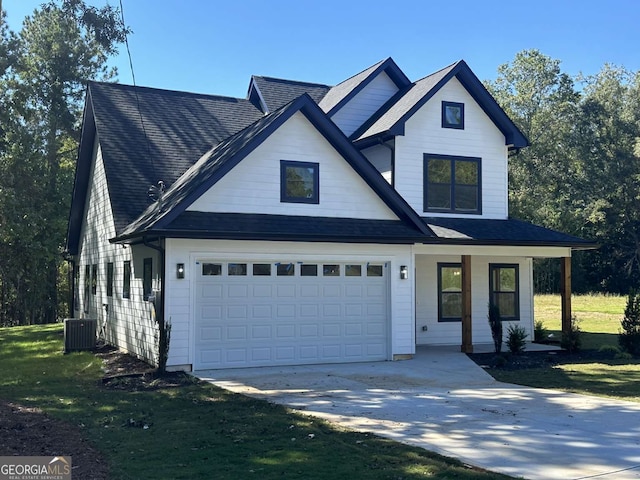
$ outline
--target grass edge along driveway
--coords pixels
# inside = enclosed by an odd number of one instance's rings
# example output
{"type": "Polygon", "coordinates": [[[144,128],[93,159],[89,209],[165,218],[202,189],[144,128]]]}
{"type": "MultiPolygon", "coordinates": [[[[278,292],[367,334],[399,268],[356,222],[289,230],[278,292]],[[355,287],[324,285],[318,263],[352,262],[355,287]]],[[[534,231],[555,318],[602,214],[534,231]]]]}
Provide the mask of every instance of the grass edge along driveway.
{"type": "MultiPolygon", "coordinates": [[[[382,479],[506,479],[510,477],[469,467],[453,459],[372,435],[347,431],[321,420],[293,412],[284,407],[233,393],[193,379],[178,387],[127,391],[104,388],[102,381],[101,361],[90,353],[62,354],[62,324],[41,326],[0,328],[0,396],[2,400],[39,408],[49,415],[77,426],[85,438],[104,454],[110,466],[110,476],[114,479],[187,479],[206,478],[229,479],[245,478],[268,479],[336,479],[353,478],[382,479]]],[[[50,452],[72,456],[74,452],[50,452]]]]}

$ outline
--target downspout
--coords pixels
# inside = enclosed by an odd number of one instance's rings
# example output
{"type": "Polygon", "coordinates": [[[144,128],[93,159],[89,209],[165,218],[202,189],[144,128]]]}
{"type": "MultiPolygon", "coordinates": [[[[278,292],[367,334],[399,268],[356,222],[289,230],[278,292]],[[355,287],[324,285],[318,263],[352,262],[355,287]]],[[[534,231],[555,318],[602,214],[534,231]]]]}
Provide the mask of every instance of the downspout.
{"type": "Polygon", "coordinates": [[[380,138],[379,139],[379,144],[389,149],[391,153],[391,186],[395,188],[395,146],[396,145],[392,146],[389,145],[380,138]]]}
{"type": "Polygon", "coordinates": [[[164,314],[165,304],[165,259],[166,255],[165,248],[162,246],[163,238],[158,238],[159,245],[152,244],[145,238],[143,238],[143,244],[146,246],[159,252],[160,260],[160,306],[159,311],[156,311],[156,317],[159,329],[159,335],[161,336],[159,344],[161,345],[163,340],[162,336],[164,336],[166,332],[165,318],[164,314]]]}

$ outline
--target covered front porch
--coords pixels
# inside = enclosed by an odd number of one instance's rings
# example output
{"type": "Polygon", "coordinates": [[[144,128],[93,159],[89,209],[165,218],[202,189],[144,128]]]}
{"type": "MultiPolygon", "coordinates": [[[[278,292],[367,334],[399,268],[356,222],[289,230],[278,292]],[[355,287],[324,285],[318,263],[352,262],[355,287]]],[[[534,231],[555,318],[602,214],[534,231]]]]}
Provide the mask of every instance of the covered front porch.
{"type": "Polygon", "coordinates": [[[500,308],[505,338],[509,325],[517,325],[525,330],[528,336],[527,341],[533,341],[535,316],[534,312],[533,258],[554,258],[561,264],[562,276],[562,331],[567,332],[571,327],[571,247],[448,245],[415,245],[414,249],[415,269],[415,337],[417,346],[459,345],[462,352],[472,353],[482,346],[492,345],[492,337],[487,318],[489,303],[496,304],[500,308]]]}

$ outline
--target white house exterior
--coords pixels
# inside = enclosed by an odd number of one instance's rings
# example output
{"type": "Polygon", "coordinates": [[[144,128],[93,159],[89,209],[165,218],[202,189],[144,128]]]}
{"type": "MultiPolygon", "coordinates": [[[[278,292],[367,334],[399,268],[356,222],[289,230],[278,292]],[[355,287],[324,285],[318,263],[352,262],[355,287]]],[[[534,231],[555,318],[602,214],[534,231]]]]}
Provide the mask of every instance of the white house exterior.
{"type": "Polygon", "coordinates": [[[253,76],[246,100],[100,83],[89,83],[67,246],[75,268],[74,317],[98,318],[100,334],[110,343],[153,363],[157,361],[158,319],[172,325],[168,368],[189,370],[276,365],[411,359],[418,345],[461,345],[463,351],[472,352],[473,344],[492,342],[486,318],[489,302],[498,303],[505,322],[518,324],[533,336],[533,257],[571,258],[572,249],[593,247],[590,242],[508,218],[508,152],[526,147],[528,142],[462,61],[412,83],[389,58],[332,87],[253,76]],[[149,199],[149,186],[157,187],[149,199]]]}

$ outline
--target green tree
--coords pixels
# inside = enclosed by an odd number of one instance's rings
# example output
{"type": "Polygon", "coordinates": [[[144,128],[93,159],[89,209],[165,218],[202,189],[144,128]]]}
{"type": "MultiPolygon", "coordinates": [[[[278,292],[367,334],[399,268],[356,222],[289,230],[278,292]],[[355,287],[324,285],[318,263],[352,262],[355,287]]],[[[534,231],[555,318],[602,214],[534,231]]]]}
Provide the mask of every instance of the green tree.
{"type": "Polygon", "coordinates": [[[589,236],[600,242],[602,246],[590,259],[591,267],[587,273],[592,283],[599,282],[602,288],[608,291],[621,293],[640,286],[640,153],[638,148],[640,133],[640,73],[632,73],[623,68],[605,65],[597,75],[585,79],[584,94],[576,127],[576,140],[575,145],[580,164],[579,188],[582,204],[576,205],[582,216],[589,236]]]}
{"type": "MultiPolygon", "coordinates": [[[[576,233],[581,230],[581,221],[572,205],[575,195],[577,168],[574,144],[574,128],[579,111],[580,96],[571,77],[561,70],[560,61],[544,55],[537,50],[526,50],[517,54],[512,62],[499,66],[497,80],[485,83],[488,89],[529,140],[531,145],[509,158],[509,211],[511,216],[551,228],[576,233]]],[[[558,288],[559,268],[555,261],[537,261],[535,271],[536,291],[551,291],[558,288]]]]}
{"type": "Polygon", "coordinates": [[[58,316],[58,284],[62,263],[61,253],[65,238],[85,84],[88,79],[108,79],[116,73],[107,66],[108,57],[114,53],[117,45],[124,40],[127,30],[122,23],[117,9],[108,6],[100,9],[88,6],[81,0],[64,0],[44,4],[24,20],[21,31],[15,34],[2,27],[2,46],[7,52],[5,67],[0,64],[0,87],[4,116],[0,155],[0,248],[4,261],[0,275],[0,324],[24,324],[54,322],[58,316]]]}

